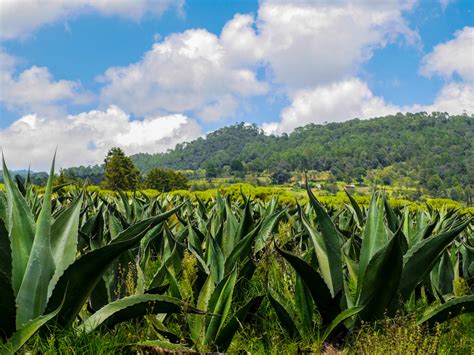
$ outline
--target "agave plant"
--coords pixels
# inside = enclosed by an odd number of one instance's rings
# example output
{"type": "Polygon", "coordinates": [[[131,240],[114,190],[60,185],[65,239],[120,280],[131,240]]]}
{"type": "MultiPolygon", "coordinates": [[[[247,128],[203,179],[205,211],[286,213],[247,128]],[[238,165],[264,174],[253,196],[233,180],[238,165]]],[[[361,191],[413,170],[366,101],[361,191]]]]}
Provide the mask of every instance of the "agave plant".
{"type": "MultiPolygon", "coordinates": [[[[286,210],[276,210],[276,201],[271,202],[267,209],[263,210],[256,204],[244,197],[243,206],[231,206],[231,201],[218,195],[214,204],[210,205],[197,200],[197,206],[189,203],[178,215],[179,222],[173,226],[163,225],[164,238],[160,239],[163,243],[153,251],[158,254],[159,266],[154,275],[148,283],[148,288],[153,289],[160,286],[169,285],[168,293],[176,298],[185,300],[184,290],[180,290],[180,277],[183,271],[182,265],[185,253],[197,262],[197,276],[192,285],[194,307],[206,312],[205,316],[191,314],[185,316],[181,334],[175,334],[166,327],[172,320],[170,316],[152,320],[162,342],[167,341],[178,343],[185,341],[187,346],[202,351],[226,351],[230,344],[234,335],[251,315],[257,310],[263,300],[263,296],[257,295],[242,300],[242,291],[255,270],[254,256],[260,252],[286,210]],[[255,212],[253,208],[259,208],[259,213],[255,212]]],[[[149,260],[153,252],[149,250],[150,254],[142,260],[149,260]]]]}
{"type": "Polygon", "coordinates": [[[303,339],[316,337],[323,341],[357,327],[361,321],[372,321],[397,312],[417,312],[420,323],[433,324],[474,309],[474,247],[472,220],[456,211],[426,207],[418,212],[407,207],[392,208],[382,194],[374,194],[368,208],[360,206],[350,194],[346,206],[335,208],[324,207],[308,188],[309,204],[286,207],[273,198],[264,202],[243,195],[230,197],[219,194],[207,200],[189,199],[165,193],[153,199],[142,192],[114,194],[53,186],[54,161],[45,190],[34,188],[29,180],[13,179],[4,164],[5,193],[0,193],[0,335],[7,351],[15,351],[44,324],[84,332],[110,328],[121,322],[137,318],[157,339],[145,343],[172,350],[227,351],[236,333],[256,320],[255,313],[273,307],[279,322],[291,338],[303,339]],[[267,265],[275,261],[290,271],[292,286],[288,290],[274,278],[269,279],[267,265]]]}
{"type": "MultiPolygon", "coordinates": [[[[430,223],[420,223],[417,229],[409,230],[408,217],[398,218],[396,213],[382,196],[374,194],[368,210],[365,214],[350,195],[352,216],[362,231],[361,235],[356,233],[359,228],[353,228],[352,234],[338,227],[328,213],[309,188],[307,190],[312,210],[307,216],[300,207],[300,218],[309,238],[309,245],[306,254],[310,260],[313,253],[316,262],[312,263],[305,259],[276,247],[277,252],[293,267],[297,274],[295,297],[300,300],[296,305],[295,315],[299,315],[299,324],[305,324],[304,330],[312,329],[313,313],[309,302],[313,302],[319,313],[325,333],[320,337],[324,340],[341,323],[350,328],[360,321],[371,321],[381,318],[387,313],[391,315],[404,310],[406,303],[416,295],[415,290],[428,280],[430,274],[435,266],[439,268],[450,262],[447,250],[472,221],[469,217],[463,220],[443,218],[441,223],[436,219],[430,223]],[[311,212],[317,216],[314,222],[311,212]]],[[[444,300],[441,305],[429,305],[418,319],[420,323],[429,323],[440,322],[458,314],[474,310],[474,294],[444,300]]],[[[297,330],[297,320],[287,312],[275,295],[270,294],[270,299],[281,323],[292,336],[302,336],[297,330]]],[[[439,271],[437,280],[439,285],[439,271]]]]}
{"type": "MultiPolygon", "coordinates": [[[[13,180],[3,159],[3,171],[6,190],[6,196],[0,198],[0,248],[1,252],[0,265],[0,304],[2,317],[0,317],[0,334],[9,351],[16,351],[42,326],[48,321],[59,327],[69,327],[74,325],[79,313],[102,276],[117,258],[138,243],[156,226],[179,210],[181,206],[131,225],[122,231],[110,242],[76,258],[80,216],[84,196],[81,192],[70,205],[62,209],[52,217],[52,203],[54,168],[54,159],[36,222],[34,210],[38,203],[28,204],[26,195],[13,180]]],[[[106,321],[110,324],[128,319],[149,312],[180,312],[184,306],[181,301],[160,295],[151,294],[133,296],[108,304],[79,326],[80,329],[96,326],[106,321]]],[[[187,307],[188,311],[197,313],[197,310],[187,307]]]]}

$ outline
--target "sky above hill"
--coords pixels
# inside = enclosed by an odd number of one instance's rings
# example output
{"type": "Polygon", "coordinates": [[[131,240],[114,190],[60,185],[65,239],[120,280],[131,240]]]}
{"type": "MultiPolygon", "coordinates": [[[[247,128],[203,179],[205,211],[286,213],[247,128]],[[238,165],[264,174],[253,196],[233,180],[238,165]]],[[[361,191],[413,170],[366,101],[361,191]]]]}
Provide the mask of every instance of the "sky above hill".
{"type": "Polygon", "coordinates": [[[474,113],[474,4],[473,0],[297,1],[267,0],[257,1],[243,0],[3,0],[0,4],[0,142],[10,168],[45,169],[50,163],[54,150],[58,146],[58,165],[63,167],[100,163],[110,147],[121,146],[127,154],[165,151],[180,142],[192,140],[220,127],[242,121],[255,123],[269,133],[280,134],[309,123],[337,122],[355,118],[367,118],[400,112],[441,111],[453,114],[474,113]]]}

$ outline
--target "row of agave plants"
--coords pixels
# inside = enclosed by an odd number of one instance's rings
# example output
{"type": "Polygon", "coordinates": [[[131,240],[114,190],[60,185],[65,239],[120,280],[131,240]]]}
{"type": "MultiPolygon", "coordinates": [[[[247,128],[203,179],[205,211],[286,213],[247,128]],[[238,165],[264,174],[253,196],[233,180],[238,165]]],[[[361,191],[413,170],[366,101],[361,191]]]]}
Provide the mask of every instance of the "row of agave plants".
{"type": "Polygon", "coordinates": [[[112,328],[121,322],[145,319],[152,324],[157,344],[165,348],[205,351],[227,351],[237,331],[253,318],[265,301],[288,336],[297,340],[315,336],[322,342],[348,333],[364,322],[402,313],[417,314],[419,323],[431,326],[464,312],[474,312],[474,241],[472,219],[453,210],[426,210],[417,212],[404,208],[393,209],[382,194],[374,193],[369,207],[360,206],[349,194],[349,203],[336,209],[325,208],[308,188],[309,201],[306,205],[286,206],[273,199],[267,202],[253,201],[245,197],[235,201],[220,195],[211,201],[190,200],[164,195],[151,199],[144,194],[110,196],[54,187],[51,177],[42,195],[38,194],[28,180],[13,179],[3,161],[5,192],[0,192],[0,332],[3,351],[12,352],[21,348],[40,327],[43,335],[62,329],[89,332],[112,328]],[[256,272],[268,259],[279,260],[294,280],[292,289],[282,289],[281,284],[268,276],[269,271],[256,272]],[[265,278],[266,288],[259,294],[246,292],[254,277],[265,278]],[[454,289],[463,279],[467,289],[460,297],[454,289]]]}

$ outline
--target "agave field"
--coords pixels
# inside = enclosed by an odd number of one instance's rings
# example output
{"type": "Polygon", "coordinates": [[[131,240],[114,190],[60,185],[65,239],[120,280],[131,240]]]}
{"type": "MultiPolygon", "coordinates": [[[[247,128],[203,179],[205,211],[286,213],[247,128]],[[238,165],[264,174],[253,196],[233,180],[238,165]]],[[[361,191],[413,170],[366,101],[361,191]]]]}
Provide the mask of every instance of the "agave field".
{"type": "Polygon", "coordinates": [[[13,179],[4,163],[5,192],[0,192],[0,321],[1,351],[7,353],[27,348],[32,337],[49,338],[66,330],[75,334],[112,333],[123,323],[132,324],[144,336],[140,339],[132,339],[122,346],[151,346],[172,351],[226,352],[230,349],[237,350],[233,342],[238,334],[257,334],[263,332],[262,319],[275,324],[286,339],[304,344],[340,344],[364,324],[402,315],[414,315],[417,324],[430,329],[461,314],[474,311],[474,242],[472,217],[455,210],[427,208],[418,210],[390,206],[382,194],[375,191],[368,207],[361,206],[349,195],[350,203],[338,208],[323,206],[308,188],[309,202],[302,206],[280,203],[275,197],[263,203],[243,195],[238,198],[219,195],[208,201],[164,194],[151,198],[144,193],[108,195],[78,189],[63,190],[53,188],[52,177],[41,194],[28,182],[13,179]]]}

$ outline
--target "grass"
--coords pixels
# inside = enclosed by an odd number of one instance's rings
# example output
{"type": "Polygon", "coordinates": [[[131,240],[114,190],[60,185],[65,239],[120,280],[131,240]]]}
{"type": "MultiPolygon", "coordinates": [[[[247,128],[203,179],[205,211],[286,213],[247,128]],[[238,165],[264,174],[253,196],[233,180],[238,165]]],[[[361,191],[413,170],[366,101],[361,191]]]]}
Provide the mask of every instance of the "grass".
{"type": "MultiPolygon", "coordinates": [[[[430,329],[417,325],[413,317],[406,317],[398,316],[391,319],[387,318],[375,324],[364,324],[350,336],[348,341],[343,344],[322,344],[316,339],[295,340],[287,337],[264,304],[258,313],[256,322],[246,326],[239,331],[233,341],[228,353],[235,353],[245,351],[254,354],[293,354],[298,352],[356,354],[472,354],[474,347],[474,314],[468,314],[460,316],[434,329],[430,329]]],[[[157,335],[147,322],[139,323],[123,323],[111,330],[96,331],[89,334],[78,333],[71,330],[55,333],[45,339],[38,334],[31,338],[23,349],[23,353],[34,354],[82,354],[145,353],[150,348],[133,345],[142,342],[157,340],[157,335]]]]}
{"type": "Polygon", "coordinates": [[[413,316],[397,316],[394,318],[387,318],[374,324],[365,324],[357,331],[353,333],[350,339],[344,348],[344,351],[350,354],[468,354],[472,354],[474,347],[474,315],[470,314],[465,314],[432,329],[417,324],[413,316]]]}
{"type": "Polygon", "coordinates": [[[119,349],[123,349],[127,345],[131,343],[135,340],[135,329],[129,324],[125,323],[115,330],[106,332],[93,332],[89,334],[82,333],[78,333],[72,330],[54,332],[49,337],[42,337],[39,333],[32,337],[22,349],[22,353],[35,354],[109,354],[116,353],[119,349]]]}

